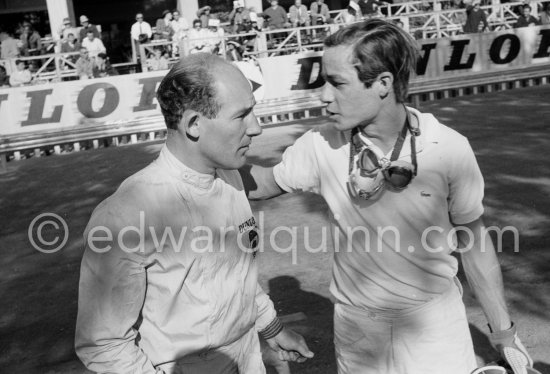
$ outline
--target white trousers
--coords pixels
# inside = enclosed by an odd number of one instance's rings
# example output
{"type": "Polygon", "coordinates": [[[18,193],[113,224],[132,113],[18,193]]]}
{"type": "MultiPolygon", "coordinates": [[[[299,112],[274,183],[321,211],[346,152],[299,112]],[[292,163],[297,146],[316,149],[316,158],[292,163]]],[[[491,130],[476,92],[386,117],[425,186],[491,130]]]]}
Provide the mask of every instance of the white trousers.
{"type": "Polygon", "coordinates": [[[240,339],[229,345],[204,353],[188,356],[178,359],[176,363],[161,365],[157,368],[168,374],[265,374],[266,370],[262,360],[261,350],[258,335],[254,328],[253,328],[240,339]]]}
{"type": "Polygon", "coordinates": [[[334,323],[334,338],[338,370],[340,374],[470,374],[476,367],[476,361],[462,297],[460,285],[454,285],[444,294],[418,307],[408,310],[396,312],[376,312],[341,304],[335,304],[334,323]]]}

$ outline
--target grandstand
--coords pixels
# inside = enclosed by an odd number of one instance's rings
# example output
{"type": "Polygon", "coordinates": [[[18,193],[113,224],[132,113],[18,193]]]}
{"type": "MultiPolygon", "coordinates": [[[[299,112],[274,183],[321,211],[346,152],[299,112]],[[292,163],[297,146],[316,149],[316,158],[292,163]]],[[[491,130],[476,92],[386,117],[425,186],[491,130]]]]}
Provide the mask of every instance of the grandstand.
{"type": "MultiPolygon", "coordinates": [[[[419,73],[412,83],[410,101],[417,105],[422,101],[548,83],[548,45],[550,36],[548,26],[512,31],[523,2],[483,5],[491,31],[480,34],[463,34],[462,27],[466,9],[456,8],[445,2],[412,1],[403,3],[381,5],[374,16],[401,22],[404,28],[417,38],[422,51],[419,73]],[[477,50],[477,61],[459,62],[465,58],[474,56],[477,50]],[[539,54],[526,56],[533,47],[539,54]]],[[[324,115],[317,89],[322,83],[318,75],[323,38],[344,25],[343,9],[329,11],[332,22],[313,26],[277,29],[261,27],[235,34],[229,22],[221,23],[218,32],[199,39],[184,38],[176,41],[157,37],[135,46],[128,39],[126,43],[135,49],[128,61],[112,64],[119,74],[138,74],[133,78],[117,77],[113,82],[139,81],[135,90],[144,92],[142,82],[152,82],[147,95],[142,94],[139,105],[145,99],[153,109],[154,85],[164,73],[148,72],[147,59],[158,49],[168,54],[168,67],[182,55],[189,53],[191,44],[197,42],[215,46],[211,50],[226,58],[229,44],[239,45],[241,58],[248,63],[248,71],[256,71],[270,95],[259,100],[256,113],[264,125],[324,115]],[[279,96],[267,73],[271,61],[296,61],[300,56],[307,59],[310,68],[299,72],[316,81],[302,88],[299,95],[279,96]],[[310,69],[317,69],[317,78],[313,73],[310,69]]],[[[32,122],[15,124],[17,115],[6,112],[7,102],[19,91],[3,88],[0,92],[0,111],[4,100],[4,118],[13,124],[0,126],[0,151],[2,163],[29,157],[157,139],[164,136],[164,126],[157,111],[152,110],[139,113],[126,111],[124,117],[108,116],[101,119],[101,111],[87,110],[93,114],[71,117],[72,123],[64,123],[62,127],[53,126],[31,127],[32,122]]],[[[44,54],[0,60],[0,64],[10,73],[15,70],[16,61],[20,60],[38,67],[32,73],[32,84],[45,88],[51,87],[56,91],[66,90],[81,97],[82,83],[75,89],[78,76],[75,62],[79,52],[59,53],[60,40],[47,35],[42,41],[44,54]]],[[[26,89],[25,93],[30,99],[30,112],[49,106],[44,95],[35,92],[52,92],[26,89]]],[[[105,78],[94,85],[92,80],[84,86],[91,87],[90,108],[95,94],[110,84],[112,78],[105,78]]],[[[57,107],[53,106],[52,118],[43,113],[35,114],[39,124],[52,122],[57,107]]],[[[532,8],[540,11],[548,6],[550,0],[531,1],[532,8]]],[[[112,83],[126,94],[127,83],[112,83]]],[[[75,111],[66,99],[58,99],[65,103],[65,111],[75,111]]],[[[294,75],[292,68],[271,74],[294,75]]],[[[58,16],[66,13],[56,8],[58,16]]],[[[50,14],[52,31],[55,25],[50,14]]],[[[108,25],[98,25],[104,31],[108,25]]],[[[119,107],[112,109],[116,114],[119,107]]]]}

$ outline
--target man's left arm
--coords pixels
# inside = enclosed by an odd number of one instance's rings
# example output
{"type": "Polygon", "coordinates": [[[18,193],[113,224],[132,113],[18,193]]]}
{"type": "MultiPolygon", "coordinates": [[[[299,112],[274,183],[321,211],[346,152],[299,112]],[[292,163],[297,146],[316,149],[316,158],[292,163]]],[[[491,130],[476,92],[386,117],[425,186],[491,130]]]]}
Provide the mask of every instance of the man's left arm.
{"type": "Polygon", "coordinates": [[[502,274],[500,266],[492,240],[485,227],[481,217],[472,222],[460,225],[461,228],[457,230],[458,247],[461,252],[461,257],[465,273],[469,284],[480,304],[487,318],[491,332],[489,338],[492,344],[513,369],[515,374],[525,373],[525,366],[531,367],[534,363],[516,333],[516,326],[511,321],[505,301],[502,274]]]}
{"type": "Polygon", "coordinates": [[[291,361],[304,362],[307,358],[311,358],[315,355],[309,349],[303,337],[292,330],[284,326],[277,316],[273,303],[268,296],[263,290],[260,285],[257,285],[256,302],[258,309],[258,316],[256,320],[256,328],[261,338],[263,338],[274,351],[278,353],[279,359],[283,361],[291,361]]]}

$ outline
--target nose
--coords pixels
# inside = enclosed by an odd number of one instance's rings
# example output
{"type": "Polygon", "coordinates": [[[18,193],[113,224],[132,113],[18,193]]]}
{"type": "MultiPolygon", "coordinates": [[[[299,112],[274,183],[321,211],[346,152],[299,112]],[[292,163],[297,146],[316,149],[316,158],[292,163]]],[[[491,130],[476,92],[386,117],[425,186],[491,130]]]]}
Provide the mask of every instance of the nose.
{"type": "Polygon", "coordinates": [[[251,137],[257,136],[261,134],[263,130],[262,130],[261,126],[260,126],[257,118],[253,112],[251,112],[246,119],[247,121],[247,127],[246,134],[251,137]]]}
{"type": "Polygon", "coordinates": [[[331,87],[329,83],[325,83],[322,89],[321,95],[320,98],[323,103],[328,104],[332,102],[334,100],[331,87]]]}

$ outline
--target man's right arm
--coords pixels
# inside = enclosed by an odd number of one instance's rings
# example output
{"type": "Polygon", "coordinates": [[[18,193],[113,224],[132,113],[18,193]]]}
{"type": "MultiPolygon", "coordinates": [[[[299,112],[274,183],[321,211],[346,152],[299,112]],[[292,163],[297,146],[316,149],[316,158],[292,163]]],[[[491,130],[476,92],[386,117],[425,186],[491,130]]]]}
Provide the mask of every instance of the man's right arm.
{"type": "Polygon", "coordinates": [[[286,192],[280,188],[275,179],[273,171],[273,167],[264,167],[257,165],[246,165],[239,170],[241,175],[247,196],[251,200],[263,200],[276,197],[286,192]]]}
{"type": "MultiPolygon", "coordinates": [[[[124,373],[157,374],[164,372],[156,369],[151,361],[136,343],[137,332],[135,325],[139,319],[146,292],[146,270],[137,255],[123,251],[118,240],[105,241],[105,228],[111,233],[110,238],[117,238],[122,224],[121,215],[111,213],[95,212],[96,219],[92,218],[85,236],[86,248],[81,267],[78,303],[78,311],[75,341],[75,348],[78,356],[89,370],[100,373],[124,373]],[[94,227],[101,228],[94,235],[94,227]]],[[[135,243],[122,243],[133,248],[135,243]]]]}

